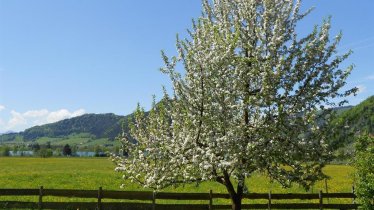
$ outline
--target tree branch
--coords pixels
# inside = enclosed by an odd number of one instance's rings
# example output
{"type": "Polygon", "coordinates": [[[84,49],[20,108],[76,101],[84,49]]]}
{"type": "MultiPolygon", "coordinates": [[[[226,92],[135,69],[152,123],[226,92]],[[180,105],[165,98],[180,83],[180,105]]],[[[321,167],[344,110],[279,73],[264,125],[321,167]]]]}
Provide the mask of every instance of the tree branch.
{"type": "Polygon", "coordinates": [[[199,147],[207,147],[207,145],[202,143],[199,141],[201,133],[202,121],[204,110],[204,83],[203,70],[201,65],[200,64],[201,81],[201,88],[200,86],[202,93],[201,97],[200,112],[200,116],[198,128],[198,132],[196,137],[195,142],[199,147]]]}
{"type": "Polygon", "coordinates": [[[233,198],[237,195],[233,186],[230,180],[230,177],[226,170],[223,170],[223,173],[224,177],[223,175],[225,185],[229,193],[231,198],[233,198]]]}

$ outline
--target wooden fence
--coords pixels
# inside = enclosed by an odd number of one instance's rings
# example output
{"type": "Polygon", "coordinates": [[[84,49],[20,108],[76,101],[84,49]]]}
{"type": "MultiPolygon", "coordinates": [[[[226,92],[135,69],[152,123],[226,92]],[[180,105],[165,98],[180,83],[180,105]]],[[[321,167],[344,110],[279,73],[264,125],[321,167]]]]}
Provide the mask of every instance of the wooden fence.
{"type": "MultiPolygon", "coordinates": [[[[45,189],[41,187],[38,189],[0,189],[0,209],[6,209],[15,208],[20,209],[24,208],[29,209],[77,209],[81,210],[86,209],[109,210],[107,209],[140,210],[197,210],[231,209],[231,205],[214,204],[214,199],[230,199],[228,194],[208,192],[210,193],[178,193],[160,192],[156,193],[152,192],[132,191],[122,191],[102,190],[101,186],[98,190],[77,190],[55,189],[45,189]],[[83,202],[43,202],[44,196],[52,196],[74,198],[91,198],[91,201],[83,202]],[[38,202],[12,201],[3,201],[2,196],[7,196],[5,199],[11,198],[13,196],[38,196],[38,202]],[[206,204],[178,204],[156,203],[156,200],[174,200],[197,201],[206,201],[206,204]],[[112,199],[104,203],[103,199],[112,199]],[[96,201],[92,201],[93,197],[96,201]]],[[[243,204],[241,209],[357,209],[359,205],[354,202],[356,197],[354,193],[323,193],[320,191],[319,193],[305,194],[287,193],[289,194],[255,193],[251,193],[243,195],[243,202],[245,199],[254,200],[262,199],[265,202],[257,204],[243,204]],[[349,203],[326,203],[325,200],[334,198],[345,199],[350,199],[349,203]],[[306,200],[309,202],[297,203],[272,203],[276,200],[306,200]]]]}

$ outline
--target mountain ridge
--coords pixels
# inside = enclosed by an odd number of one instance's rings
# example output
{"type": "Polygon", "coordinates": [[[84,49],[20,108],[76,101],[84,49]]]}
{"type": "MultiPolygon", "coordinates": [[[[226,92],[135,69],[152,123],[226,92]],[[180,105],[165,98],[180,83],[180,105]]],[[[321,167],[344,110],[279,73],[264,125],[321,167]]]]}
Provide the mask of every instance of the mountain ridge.
{"type": "MultiPolygon", "coordinates": [[[[85,142],[90,145],[89,141],[105,139],[105,143],[113,141],[123,130],[127,133],[129,132],[128,123],[128,119],[133,119],[133,114],[123,116],[111,113],[97,114],[90,113],[52,123],[32,127],[20,132],[16,133],[0,134],[0,143],[15,142],[27,143],[28,142],[37,142],[44,143],[48,141],[52,143],[56,140],[61,140],[61,142],[66,142],[65,139],[73,138],[79,138],[81,139],[73,142],[85,142]]],[[[329,138],[329,144],[333,150],[352,144],[358,131],[365,132],[374,135],[374,95],[359,104],[354,106],[346,106],[333,108],[337,116],[332,121],[330,128],[333,132],[329,138]]],[[[103,143],[103,141],[97,141],[95,144],[103,143]]]]}
{"type": "Polygon", "coordinates": [[[357,135],[365,134],[374,135],[374,95],[367,98],[367,99],[347,110],[345,110],[340,113],[333,119],[331,123],[330,128],[332,130],[330,138],[330,143],[331,148],[335,150],[340,147],[344,147],[354,143],[354,140],[357,135]]]}
{"type": "Polygon", "coordinates": [[[98,114],[89,113],[79,116],[47,124],[35,126],[24,130],[25,131],[20,132],[4,134],[0,135],[0,142],[14,141],[17,137],[21,137],[23,141],[27,142],[31,142],[36,140],[36,139],[45,137],[50,138],[54,138],[65,137],[73,134],[86,133],[91,134],[94,138],[98,139],[102,138],[106,138],[110,140],[114,140],[122,130],[122,128],[127,129],[127,119],[133,115],[125,115],[127,116],[117,115],[112,113],[98,114]]]}

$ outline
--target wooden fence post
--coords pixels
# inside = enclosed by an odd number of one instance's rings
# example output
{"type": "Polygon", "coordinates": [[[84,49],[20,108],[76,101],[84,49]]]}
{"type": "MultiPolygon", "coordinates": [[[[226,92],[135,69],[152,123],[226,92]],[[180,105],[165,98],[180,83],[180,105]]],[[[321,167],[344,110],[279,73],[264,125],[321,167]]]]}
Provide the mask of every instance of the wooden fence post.
{"type": "Polygon", "coordinates": [[[156,193],[157,192],[153,191],[152,200],[152,210],[155,210],[156,208],[156,193]]]}
{"type": "Polygon", "coordinates": [[[40,186],[39,193],[39,197],[38,208],[41,209],[43,208],[42,204],[43,190],[43,186],[40,186]]]}
{"type": "Polygon", "coordinates": [[[271,191],[269,191],[268,196],[268,210],[271,210],[271,191]]]}
{"type": "MultiPolygon", "coordinates": [[[[327,178],[325,178],[325,191],[328,195],[328,189],[327,178]]],[[[330,203],[329,200],[329,198],[327,198],[327,202],[330,203]]]]}
{"type": "Polygon", "coordinates": [[[320,190],[319,193],[319,209],[322,210],[323,208],[323,203],[322,190],[320,190]]]}
{"type": "Polygon", "coordinates": [[[356,203],[355,200],[355,188],[353,184],[352,187],[352,192],[354,195],[353,200],[352,198],[352,203],[355,204],[356,203]]]}
{"type": "Polygon", "coordinates": [[[212,190],[210,190],[209,195],[209,210],[212,210],[213,208],[213,199],[212,190]]]}
{"type": "Polygon", "coordinates": [[[102,187],[99,187],[98,194],[98,196],[97,209],[100,210],[102,209],[102,205],[101,201],[102,197],[102,187]]]}

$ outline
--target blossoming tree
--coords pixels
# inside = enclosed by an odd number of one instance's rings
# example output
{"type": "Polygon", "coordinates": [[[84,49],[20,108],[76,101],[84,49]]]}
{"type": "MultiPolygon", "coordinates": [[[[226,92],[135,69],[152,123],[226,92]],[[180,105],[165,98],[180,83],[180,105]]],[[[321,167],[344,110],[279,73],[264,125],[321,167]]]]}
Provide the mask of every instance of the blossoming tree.
{"type": "Polygon", "coordinates": [[[303,13],[299,12],[301,1],[287,0],[216,0],[212,2],[205,0],[203,4],[203,15],[193,23],[189,38],[181,40],[177,38],[178,55],[171,58],[162,53],[166,66],[160,70],[171,77],[173,84],[173,95],[169,96],[165,93],[164,99],[147,114],[139,106],[135,114],[135,122],[131,127],[131,139],[135,139],[137,143],[131,143],[128,136],[122,135],[123,148],[128,155],[124,157],[112,157],[117,164],[116,169],[123,172],[125,178],[139,183],[146,187],[160,189],[172,185],[210,180],[223,184],[231,197],[232,209],[241,209],[242,196],[245,191],[245,178],[257,171],[262,171],[285,186],[295,182],[307,188],[324,176],[321,169],[329,158],[326,143],[326,119],[318,119],[324,117],[325,105],[334,106],[337,99],[354,93],[356,89],[341,90],[352,67],[343,70],[338,67],[350,54],[337,55],[336,48],[341,38],[340,34],[330,41],[330,22],[327,18],[320,27],[315,26],[312,32],[300,39],[296,32],[296,24],[312,10],[303,13]]]}

